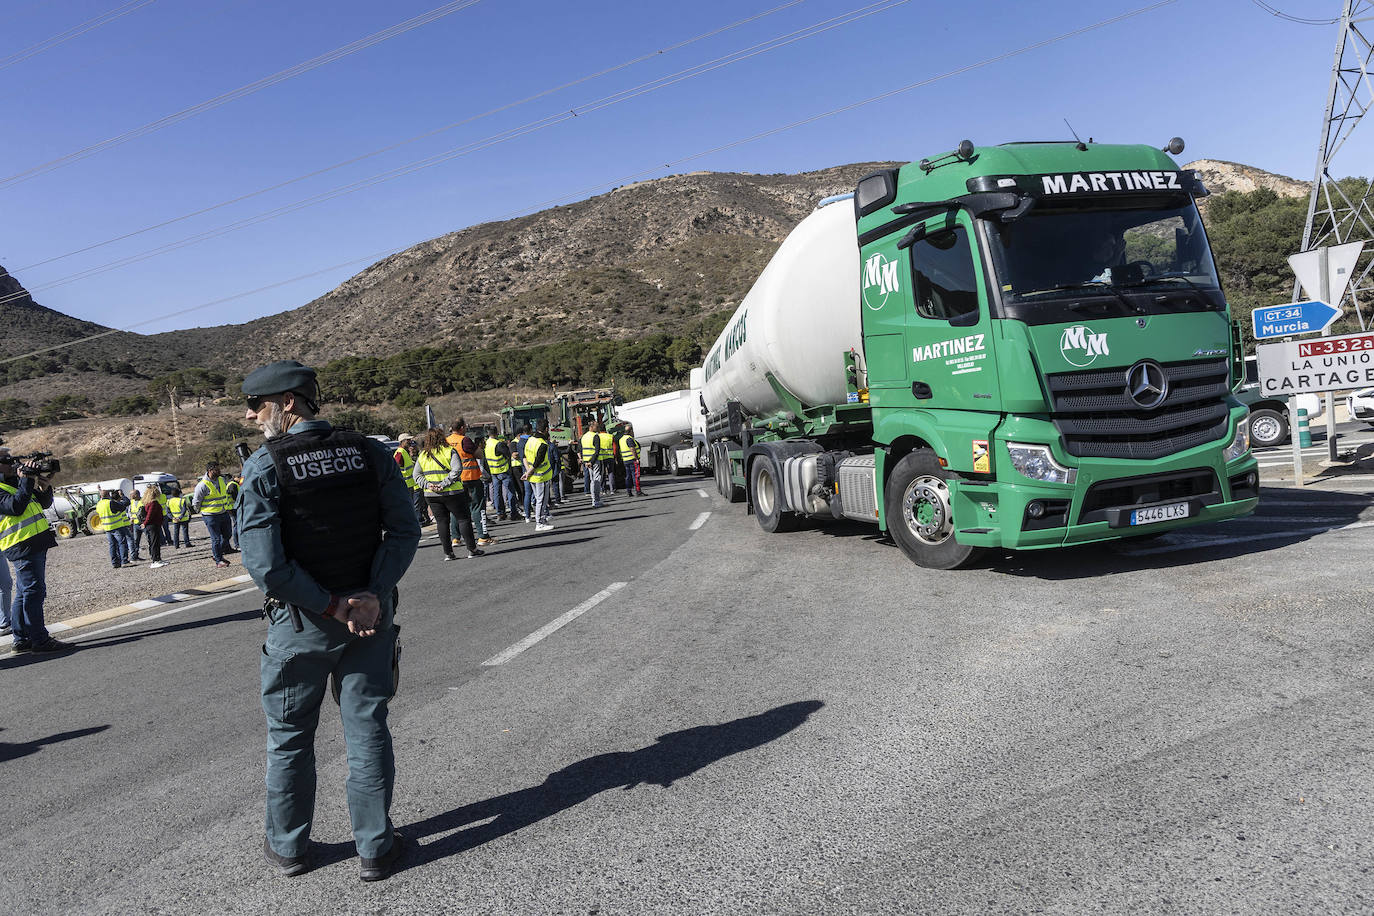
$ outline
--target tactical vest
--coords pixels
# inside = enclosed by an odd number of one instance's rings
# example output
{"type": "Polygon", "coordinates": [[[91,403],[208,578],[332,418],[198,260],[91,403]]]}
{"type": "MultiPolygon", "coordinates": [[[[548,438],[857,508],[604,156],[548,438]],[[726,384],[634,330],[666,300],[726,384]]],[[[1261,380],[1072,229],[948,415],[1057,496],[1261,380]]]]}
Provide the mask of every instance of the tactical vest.
{"type": "Polygon", "coordinates": [[[589,431],[581,437],[581,455],[583,463],[590,463],[598,460],[598,456],[597,433],[589,431]]]}
{"type": "MultiPolygon", "coordinates": [[[[0,515],[0,552],[5,551],[51,528],[37,500],[31,499],[25,505],[20,514],[16,516],[0,515]]],[[[11,495],[18,495],[18,489],[0,481],[0,490],[11,495]]]]}
{"type": "Polygon", "coordinates": [[[468,452],[463,445],[463,438],[453,447],[460,458],[461,464],[460,481],[468,482],[481,480],[481,471],[476,452],[468,452]]]}
{"type": "Polygon", "coordinates": [[[414,481],[413,472],[413,467],[415,460],[404,447],[396,449],[395,456],[399,456],[402,476],[404,477],[407,487],[411,490],[418,489],[418,484],[414,481]]]}
{"type": "Polygon", "coordinates": [[[368,438],[356,432],[335,429],[305,431],[272,438],[266,444],[279,476],[281,537],[286,557],[297,562],[324,588],[335,594],[364,589],[369,585],[373,560],[382,539],[380,488],[368,438]]]}
{"type": "Polygon", "coordinates": [[[116,510],[109,498],[103,498],[97,504],[96,509],[102,531],[109,531],[129,526],[130,521],[127,509],[116,510]]]}
{"type": "Polygon", "coordinates": [[[167,508],[169,515],[169,521],[176,523],[181,523],[189,521],[191,511],[191,500],[185,497],[179,496],[167,498],[167,508]]]}
{"type": "Polygon", "coordinates": [[[613,444],[614,440],[611,434],[603,432],[597,434],[598,438],[598,460],[607,461],[613,459],[613,444]]]}
{"type": "MultiPolygon", "coordinates": [[[[452,448],[446,447],[434,453],[423,450],[417,460],[422,475],[425,479],[425,486],[429,487],[442,481],[450,475],[453,461],[456,455],[452,448]]],[[[453,482],[444,488],[443,492],[459,491],[463,488],[460,480],[453,482]]]]}
{"type": "Polygon", "coordinates": [[[640,459],[639,447],[637,442],[632,436],[624,435],[619,440],[619,444],[622,460],[638,462],[640,459]]]}
{"type": "Polygon", "coordinates": [[[538,437],[532,436],[526,440],[524,458],[530,469],[527,478],[530,482],[545,482],[552,479],[553,474],[547,448],[538,465],[534,464],[540,446],[547,446],[546,442],[538,437]]]}
{"type": "Polygon", "coordinates": [[[213,481],[208,478],[202,479],[207,488],[207,494],[201,503],[201,515],[208,515],[220,514],[231,511],[233,507],[233,499],[229,492],[229,482],[227,478],[221,477],[213,481]]]}
{"type": "Polygon", "coordinates": [[[493,437],[487,439],[485,447],[485,456],[489,472],[494,475],[506,472],[509,468],[510,462],[508,458],[497,453],[498,439],[493,437]]]}

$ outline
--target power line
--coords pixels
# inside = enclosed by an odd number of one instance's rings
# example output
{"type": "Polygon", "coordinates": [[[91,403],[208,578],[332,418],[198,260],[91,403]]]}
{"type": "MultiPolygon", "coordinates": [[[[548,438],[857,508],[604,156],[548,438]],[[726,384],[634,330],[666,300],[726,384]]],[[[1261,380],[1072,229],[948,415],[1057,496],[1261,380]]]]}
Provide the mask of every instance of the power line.
{"type": "Polygon", "coordinates": [[[1340,17],[1329,19],[1314,19],[1294,16],[1277,9],[1262,0],[1251,0],[1254,5],[1278,18],[1299,24],[1316,25],[1331,25],[1340,21],[1340,17]]]}
{"type": "Polygon", "coordinates": [[[15,269],[28,270],[138,236],[288,186],[405,146],[418,141],[526,104],[578,85],[621,70],[758,20],[804,2],[804,0],[789,0],[783,4],[682,41],[657,49],[624,62],[541,91],[531,95],[399,141],[395,143],[313,171],[287,179],[278,183],[135,230],[15,269]]]}
{"type": "MultiPolygon", "coordinates": [[[[588,193],[618,186],[697,159],[749,143],[891,98],[897,95],[1025,54],[1144,14],[1178,2],[1178,0],[1159,0],[1154,3],[1027,45],[837,108],[682,157],[649,169],[565,194],[553,199],[496,217],[485,222],[499,222],[540,210],[572,197],[580,198],[588,193]]],[[[159,322],[305,279],[365,260],[392,257],[425,242],[389,250],[381,255],[368,255],[232,296],[147,319],[127,326],[124,330],[159,322]]],[[[118,333],[116,328],[99,334],[43,348],[16,356],[0,359],[0,365],[118,333]]],[[[12,294],[11,299],[27,294],[12,294]]]]}
{"type": "Polygon", "coordinates": [[[154,0],[131,0],[121,6],[84,22],[65,31],[0,59],[0,71],[15,64],[31,58],[63,43],[116,20],[156,1],[154,0]]]}
{"type": "Polygon", "coordinates": [[[64,166],[188,119],[202,113],[323,66],[475,5],[480,0],[454,0],[442,6],[336,49],[220,95],[87,147],[0,179],[0,189],[64,166]]]}
{"type": "MultiPolygon", "coordinates": [[[[41,292],[82,280],[234,232],[429,168],[612,106],[683,81],[851,23],[906,3],[911,0],[880,0],[880,1],[712,60],[604,97],[577,107],[365,178],[217,227],[35,286],[31,292],[41,292]]],[[[0,298],[0,304],[20,295],[16,293],[0,298]]]]}
{"type": "Polygon", "coordinates": [[[234,6],[242,4],[246,0],[228,0],[227,3],[155,35],[140,35],[141,40],[113,45],[108,53],[98,56],[84,56],[79,66],[69,67],[40,79],[31,79],[0,95],[0,100],[30,93],[36,88],[58,80],[86,72],[96,66],[117,57],[127,57],[132,49],[153,41],[164,44],[173,36],[205,21],[221,15],[234,6]]]}

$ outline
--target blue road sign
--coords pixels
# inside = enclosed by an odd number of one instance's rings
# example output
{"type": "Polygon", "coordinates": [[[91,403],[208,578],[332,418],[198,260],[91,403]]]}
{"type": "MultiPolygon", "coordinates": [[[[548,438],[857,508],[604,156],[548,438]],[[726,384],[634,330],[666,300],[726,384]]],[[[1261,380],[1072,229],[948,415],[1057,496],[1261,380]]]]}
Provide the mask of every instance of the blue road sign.
{"type": "Polygon", "coordinates": [[[1341,313],[1339,309],[1319,300],[1314,300],[1255,309],[1251,312],[1255,339],[1267,339],[1299,334],[1324,332],[1341,313]]]}

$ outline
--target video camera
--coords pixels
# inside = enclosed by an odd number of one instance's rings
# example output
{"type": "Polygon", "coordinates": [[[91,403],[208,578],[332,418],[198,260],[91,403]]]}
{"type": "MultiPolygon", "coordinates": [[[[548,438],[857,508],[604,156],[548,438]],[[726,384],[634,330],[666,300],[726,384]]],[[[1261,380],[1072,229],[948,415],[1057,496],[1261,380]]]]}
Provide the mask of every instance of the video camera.
{"type": "Polygon", "coordinates": [[[51,477],[61,471],[60,461],[52,457],[52,453],[46,452],[35,452],[25,455],[11,455],[11,460],[18,466],[21,473],[27,473],[37,476],[51,477]]]}

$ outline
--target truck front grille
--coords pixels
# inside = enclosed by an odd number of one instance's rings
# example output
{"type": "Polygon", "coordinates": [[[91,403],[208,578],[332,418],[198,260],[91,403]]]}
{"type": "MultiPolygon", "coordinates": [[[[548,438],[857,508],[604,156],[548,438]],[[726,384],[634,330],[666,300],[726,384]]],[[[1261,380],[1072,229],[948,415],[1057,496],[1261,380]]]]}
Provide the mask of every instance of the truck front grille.
{"type": "Polygon", "coordinates": [[[1229,392],[1229,363],[1224,359],[1161,364],[1169,384],[1168,397],[1155,410],[1141,410],[1129,396],[1126,379],[1127,368],[1054,374],[1047,377],[1053,419],[1069,454],[1080,457],[1154,459],[1222,438],[1228,429],[1229,413],[1225,400],[1229,392]]]}

